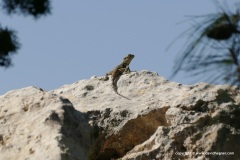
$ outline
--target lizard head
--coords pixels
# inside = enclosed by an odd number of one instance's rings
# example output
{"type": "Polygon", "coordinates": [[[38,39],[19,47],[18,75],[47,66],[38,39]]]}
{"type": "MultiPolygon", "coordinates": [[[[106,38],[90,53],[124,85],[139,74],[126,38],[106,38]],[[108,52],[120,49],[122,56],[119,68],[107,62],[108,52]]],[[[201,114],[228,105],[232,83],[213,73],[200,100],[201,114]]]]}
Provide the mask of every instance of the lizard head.
{"type": "Polygon", "coordinates": [[[129,64],[130,64],[130,63],[135,56],[132,54],[128,54],[125,58],[124,56],[123,62],[129,64]]]}

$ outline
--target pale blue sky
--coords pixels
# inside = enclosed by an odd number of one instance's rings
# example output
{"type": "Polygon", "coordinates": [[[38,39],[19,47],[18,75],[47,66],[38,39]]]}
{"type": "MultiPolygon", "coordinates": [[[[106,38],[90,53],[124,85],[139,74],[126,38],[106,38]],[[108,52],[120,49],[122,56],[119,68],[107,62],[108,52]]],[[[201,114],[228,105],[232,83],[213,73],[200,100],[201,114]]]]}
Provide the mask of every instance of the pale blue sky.
{"type": "MultiPolygon", "coordinates": [[[[123,0],[119,1],[107,0],[81,0],[72,0],[68,1],[64,0],[54,0],[52,4],[52,14],[41,18],[36,21],[31,17],[24,17],[20,15],[7,16],[1,12],[1,23],[3,27],[7,26],[18,31],[18,36],[22,44],[21,48],[17,54],[13,56],[13,62],[14,66],[7,69],[0,68],[0,95],[5,93],[10,90],[23,88],[29,86],[35,86],[40,87],[46,90],[53,90],[65,84],[69,84],[82,79],[89,79],[92,75],[102,76],[121,62],[122,58],[131,52],[136,55],[130,67],[133,70],[148,70],[158,72],[160,76],[168,78],[171,74],[176,56],[182,48],[184,43],[183,39],[178,41],[166,52],[166,48],[177,36],[191,26],[189,22],[177,24],[187,19],[185,16],[190,15],[200,15],[215,12],[216,8],[211,0],[153,0],[149,1],[145,0],[123,0]]],[[[191,84],[191,79],[184,76],[187,75],[183,73],[170,80],[186,84],[191,84]]]]}

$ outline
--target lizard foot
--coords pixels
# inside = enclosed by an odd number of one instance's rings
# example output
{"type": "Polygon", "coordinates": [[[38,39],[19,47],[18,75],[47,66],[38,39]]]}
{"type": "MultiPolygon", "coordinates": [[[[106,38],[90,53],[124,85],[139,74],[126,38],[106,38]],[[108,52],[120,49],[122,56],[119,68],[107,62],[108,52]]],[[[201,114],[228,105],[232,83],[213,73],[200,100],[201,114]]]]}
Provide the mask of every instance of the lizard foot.
{"type": "Polygon", "coordinates": [[[109,80],[109,77],[104,77],[102,78],[99,79],[105,81],[109,80]]]}

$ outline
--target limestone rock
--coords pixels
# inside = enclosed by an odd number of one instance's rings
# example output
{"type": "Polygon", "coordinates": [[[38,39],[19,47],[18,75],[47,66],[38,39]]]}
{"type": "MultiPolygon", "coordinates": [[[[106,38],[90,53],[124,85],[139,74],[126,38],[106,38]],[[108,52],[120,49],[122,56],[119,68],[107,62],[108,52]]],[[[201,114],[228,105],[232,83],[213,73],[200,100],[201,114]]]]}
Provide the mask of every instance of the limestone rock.
{"type": "Polygon", "coordinates": [[[116,159],[129,160],[134,159],[138,160],[169,159],[206,159],[213,160],[226,159],[237,160],[240,156],[240,92],[239,88],[226,85],[212,85],[205,83],[201,83],[194,85],[184,85],[166,80],[167,79],[158,76],[157,73],[146,71],[140,71],[125,75],[122,75],[118,82],[118,92],[131,100],[126,99],[118,95],[113,91],[110,81],[101,81],[100,78],[95,76],[88,80],[81,80],[52,91],[45,91],[39,88],[33,87],[29,87],[17,90],[11,91],[0,97],[0,159],[9,160],[13,159],[20,160],[29,159],[58,160],[62,159],[77,160],[107,160],[116,159]],[[226,153],[235,155],[218,155],[226,153]]]}
{"type": "Polygon", "coordinates": [[[91,144],[90,139],[90,129],[87,120],[82,113],[74,109],[74,108],[69,100],[47,92],[35,87],[29,87],[23,89],[12,91],[0,97],[0,159],[3,160],[44,160],[75,159],[87,159],[89,149],[91,144]]]}

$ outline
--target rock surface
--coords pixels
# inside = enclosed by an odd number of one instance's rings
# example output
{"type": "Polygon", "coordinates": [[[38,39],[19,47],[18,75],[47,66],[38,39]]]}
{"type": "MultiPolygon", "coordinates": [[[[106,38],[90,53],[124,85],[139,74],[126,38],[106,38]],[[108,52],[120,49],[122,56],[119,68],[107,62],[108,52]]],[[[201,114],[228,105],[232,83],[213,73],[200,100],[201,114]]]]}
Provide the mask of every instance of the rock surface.
{"type": "Polygon", "coordinates": [[[240,154],[240,92],[239,88],[226,85],[211,85],[206,83],[202,83],[190,86],[172,82],[158,76],[157,73],[146,71],[140,71],[126,75],[122,75],[118,82],[118,92],[131,100],[126,99],[118,95],[113,91],[110,81],[101,81],[99,77],[93,77],[88,80],[81,80],[77,82],[52,91],[47,91],[34,87],[29,87],[17,90],[11,91],[0,97],[0,160],[77,160],[107,160],[116,159],[129,160],[134,159],[138,160],[171,159],[176,160],[180,159],[239,160],[240,154]],[[235,155],[224,155],[222,154],[234,154],[235,155]]]}

